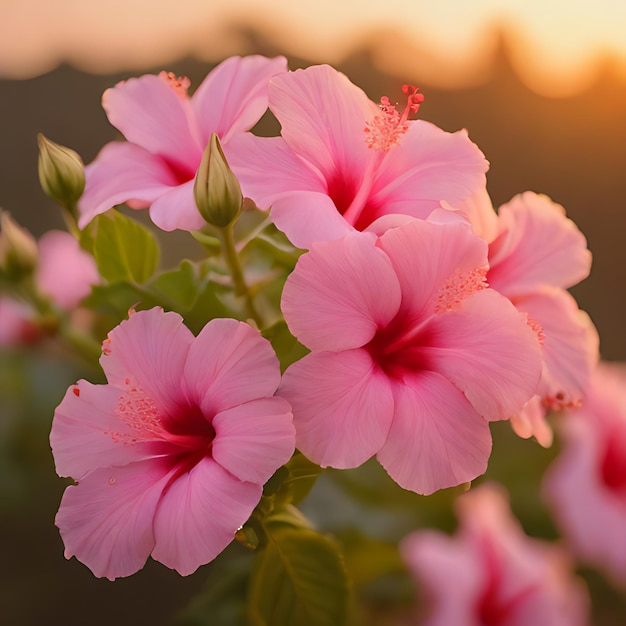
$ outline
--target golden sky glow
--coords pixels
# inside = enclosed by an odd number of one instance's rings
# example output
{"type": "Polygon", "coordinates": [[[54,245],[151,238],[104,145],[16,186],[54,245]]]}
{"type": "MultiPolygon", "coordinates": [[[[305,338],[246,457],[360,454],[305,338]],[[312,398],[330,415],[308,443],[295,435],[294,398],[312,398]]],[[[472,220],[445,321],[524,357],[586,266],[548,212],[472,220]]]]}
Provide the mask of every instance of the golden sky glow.
{"type": "Polygon", "coordinates": [[[421,78],[448,86],[480,80],[495,44],[495,25],[503,25],[513,33],[513,61],[528,86],[548,95],[566,95],[586,86],[598,59],[608,53],[626,63],[626,0],[343,0],[318,0],[309,3],[292,0],[29,0],[1,0],[0,11],[3,35],[0,39],[0,77],[22,78],[49,71],[63,60],[90,72],[137,71],[149,66],[164,65],[189,54],[214,61],[242,50],[232,24],[251,24],[276,40],[287,52],[318,62],[337,62],[356,45],[366,41],[375,45],[377,63],[411,80],[411,74],[419,65],[421,78]]]}

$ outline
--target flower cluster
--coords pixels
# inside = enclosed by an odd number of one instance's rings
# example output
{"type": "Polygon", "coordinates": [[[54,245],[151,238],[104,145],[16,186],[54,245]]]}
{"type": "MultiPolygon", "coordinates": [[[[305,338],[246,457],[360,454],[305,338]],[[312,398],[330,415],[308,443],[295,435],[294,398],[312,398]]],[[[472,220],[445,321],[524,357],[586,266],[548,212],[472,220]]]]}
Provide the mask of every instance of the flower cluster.
{"type": "MultiPolygon", "coordinates": [[[[278,544],[276,522],[311,532],[294,512],[298,474],[289,463],[304,456],[312,468],[357,468],[374,456],[398,485],[421,495],[471,482],[486,471],[493,443],[489,423],[510,419],[516,433],[549,447],[553,436],[546,415],[582,405],[598,358],[598,335],[567,289],[589,275],[591,259],[584,237],[557,203],[530,191],[494,210],[486,190],[487,160],[465,130],[450,133],[416,117],[423,99],[413,85],[402,88],[407,103],[398,107],[385,95],[377,106],[344,75],[324,64],[288,72],[286,59],[254,56],[224,60],[190,96],[190,80],[166,72],[126,80],[105,92],[102,103],[110,121],[127,140],[108,143],[85,171],[84,189],[74,208],[74,255],[92,253],[105,283],[99,293],[119,298],[130,292],[130,315],[107,333],[100,360],[108,384],[93,385],[83,380],[70,387],[55,414],[50,438],[58,473],[77,482],[67,488],[56,520],[69,556],[75,555],[98,576],[125,577],[141,568],[149,556],[186,575],[213,559],[236,537],[259,548],[278,544]],[[132,209],[147,209],[158,229],[189,231],[209,255],[156,278],[149,236],[142,234],[143,255],[115,229],[134,222],[111,209],[122,202],[132,209]],[[269,108],[280,124],[280,136],[261,137],[250,131],[269,108]]],[[[428,624],[574,623],[575,607],[585,603],[584,594],[566,578],[563,557],[527,540],[509,518],[499,492],[486,489],[462,497],[459,541],[421,534],[405,541],[403,550],[417,575],[427,581],[438,604],[428,624]],[[459,579],[454,602],[438,589],[449,576],[459,579]]],[[[562,419],[575,448],[589,446],[586,465],[601,466],[606,504],[623,494],[623,428],[611,417],[592,427],[584,411],[562,419]],[[578,430],[602,431],[576,443],[578,430]]],[[[56,261],[41,263],[36,281],[62,307],[73,309],[99,278],[86,268],[64,291],[55,290],[56,261]]],[[[575,454],[567,452],[545,487],[566,524],[576,499],[564,485],[575,454]]],[[[608,558],[606,547],[581,540],[575,523],[568,528],[589,560],[608,558]]],[[[586,466],[574,483],[594,489],[586,466]]],[[[40,260],[53,242],[41,241],[40,260]]],[[[623,578],[623,558],[613,568],[623,578]]]]}

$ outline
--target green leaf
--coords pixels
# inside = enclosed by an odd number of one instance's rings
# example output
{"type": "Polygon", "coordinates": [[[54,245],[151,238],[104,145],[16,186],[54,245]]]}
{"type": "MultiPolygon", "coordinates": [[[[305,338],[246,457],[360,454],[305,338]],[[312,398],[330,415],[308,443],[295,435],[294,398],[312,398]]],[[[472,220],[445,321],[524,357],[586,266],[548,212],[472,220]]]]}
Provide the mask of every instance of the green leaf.
{"type": "Polygon", "coordinates": [[[287,483],[290,489],[291,497],[291,502],[296,505],[304,499],[315,483],[322,471],[321,467],[311,461],[301,453],[297,452],[286,465],[289,472],[289,477],[287,483]]]}
{"type": "Polygon", "coordinates": [[[209,566],[211,572],[203,589],[177,617],[174,623],[178,626],[242,626],[246,625],[245,616],[245,606],[252,555],[248,552],[241,552],[241,547],[237,545],[232,545],[209,566]]]}
{"type": "Polygon", "coordinates": [[[180,263],[178,268],[158,275],[150,284],[150,289],[151,293],[165,304],[170,305],[166,308],[173,308],[180,312],[188,311],[193,306],[197,299],[199,294],[199,280],[195,266],[189,260],[185,259],[180,263]]]}
{"type": "Polygon", "coordinates": [[[145,283],[152,275],[156,269],[159,258],[159,247],[156,239],[150,230],[144,226],[116,211],[110,211],[95,218],[93,246],[93,253],[100,273],[108,282],[127,281],[139,284],[145,283]]]}
{"type": "Polygon", "coordinates": [[[349,594],[348,582],[343,560],[335,543],[327,538],[307,529],[277,524],[267,524],[268,540],[266,547],[258,552],[253,570],[248,601],[248,616],[250,624],[257,626],[341,626],[346,623],[349,594]]]}
{"type": "Polygon", "coordinates": [[[127,282],[118,282],[108,285],[96,285],[92,287],[91,293],[83,302],[84,305],[103,314],[112,314],[126,316],[130,308],[145,300],[145,294],[135,286],[127,282]]]}
{"type": "Polygon", "coordinates": [[[309,350],[299,342],[290,332],[284,320],[280,320],[271,326],[262,331],[264,337],[270,341],[279,359],[282,371],[284,371],[287,367],[307,354],[309,350]]]}

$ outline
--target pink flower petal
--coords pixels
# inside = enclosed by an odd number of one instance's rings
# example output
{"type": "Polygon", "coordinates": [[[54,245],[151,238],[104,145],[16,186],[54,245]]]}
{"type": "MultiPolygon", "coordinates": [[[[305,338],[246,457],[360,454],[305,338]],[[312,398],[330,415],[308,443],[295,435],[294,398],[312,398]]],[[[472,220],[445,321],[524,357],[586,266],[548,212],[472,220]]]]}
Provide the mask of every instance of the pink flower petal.
{"type": "MultiPolygon", "coordinates": [[[[230,166],[240,182],[244,196],[251,197],[262,210],[268,210],[278,196],[291,192],[303,192],[312,191],[326,194],[327,188],[326,181],[308,164],[301,158],[290,150],[281,137],[258,137],[249,133],[244,133],[234,137],[223,149],[230,166]],[[267,167],[268,162],[272,167],[267,167]]],[[[336,209],[330,200],[326,198],[336,215],[336,209]]],[[[298,211],[298,205],[295,201],[292,207],[294,211],[298,211]]],[[[305,216],[299,211],[300,219],[305,216]]]]}
{"type": "Polygon", "coordinates": [[[428,323],[430,343],[424,350],[435,369],[451,380],[467,397],[479,414],[489,420],[508,419],[514,413],[520,410],[535,393],[540,379],[542,362],[540,345],[535,334],[525,322],[525,317],[516,310],[507,299],[492,290],[488,289],[476,293],[471,297],[465,299],[458,310],[434,317],[428,323]]]}
{"type": "Polygon", "coordinates": [[[368,353],[363,350],[351,350],[338,353],[321,352],[308,355],[287,368],[278,393],[292,404],[296,434],[296,446],[309,458],[320,465],[341,468],[356,467],[374,455],[384,443],[393,414],[393,399],[389,382],[386,377],[373,363],[368,353]]]}
{"type": "Polygon", "coordinates": [[[475,552],[469,546],[465,545],[456,538],[447,536],[437,531],[424,530],[415,532],[403,539],[399,546],[400,552],[414,577],[423,585],[423,598],[431,603],[431,609],[424,622],[424,626],[477,626],[473,615],[481,587],[486,583],[484,574],[477,565],[475,552]],[[451,587],[456,591],[452,596],[448,591],[451,587]]]}
{"type": "Polygon", "coordinates": [[[240,480],[264,484],[278,467],[286,463],[291,457],[294,451],[295,431],[293,425],[290,405],[281,398],[271,397],[252,401],[218,413],[214,418],[212,424],[216,433],[212,446],[212,454],[216,462],[240,480]]]}
{"type": "Polygon", "coordinates": [[[169,190],[154,201],[150,208],[150,216],[154,224],[163,230],[170,231],[177,229],[192,231],[200,229],[207,224],[199,212],[193,195],[194,179],[169,190]]]}
{"type": "Polygon", "coordinates": [[[114,466],[122,466],[134,461],[142,460],[159,454],[159,449],[151,442],[128,443],[136,434],[117,414],[120,390],[108,385],[92,385],[85,381],[81,381],[69,388],[62,402],[56,409],[50,436],[50,441],[55,460],[57,474],[62,476],[80,479],[89,472],[99,468],[114,466]]]}
{"type": "Polygon", "coordinates": [[[433,313],[437,305],[437,293],[447,280],[455,275],[471,273],[486,267],[487,248],[485,242],[473,234],[469,224],[460,221],[444,224],[432,223],[420,220],[414,220],[404,225],[387,231],[380,239],[379,245],[384,250],[391,261],[402,290],[402,307],[417,319],[421,319],[433,313]]]}
{"type": "Polygon", "coordinates": [[[127,576],[141,569],[154,547],[153,519],[160,499],[169,479],[166,465],[157,459],[123,466],[99,469],[80,480],[79,485],[67,487],[55,520],[65,544],[65,555],[68,559],[74,555],[92,570],[94,575],[112,580],[118,577],[127,576]]]}
{"type": "Polygon", "coordinates": [[[193,573],[198,567],[211,561],[232,541],[237,530],[246,522],[262,495],[262,485],[239,481],[213,460],[205,458],[189,471],[177,477],[164,494],[159,505],[154,521],[155,546],[151,557],[185,576],[193,573]]]}
{"type": "Polygon", "coordinates": [[[154,308],[147,311],[136,312],[109,333],[108,338],[103,345],[103,354],[100,359],[100,363],[106,375],[109,384],[120,389],[124,389],[131,385],[135,386],[154,402],[159,410],[167,414],[175,415],[181,404],[186,402],[181,386],[181,380],[189,349],[194,340],[193,334],[183,325],[181,316],[173,312],[164,313],[161,308],[154,308]]]}
{"type": "Polygon", "coordinates": [[[547,448],[551,447],[553,440],[553,432],[546,420],[546,410],[542,402],[541,396],[536,395],[528,401],[520,411],[511,416],[510,420],[511,426],[516,435],[524,439],[534,436],[536,440],[542,447],[547,448]]]}
{"type": "Polygon", "coordinates": [[[280,371],[278,361],[270,343],[260,336],[259,332],[247,324],[231,319],[214,319],[209,322],[200,333],[191,347],[185,367],[185,379],[184,383],[188,396],[196,401],[200,406],[204,415],[215,415],[220,412],[260,398],[272,396],[280,381],[280,371]]]}
{"type": "Polygon", "coordinates": [[[271,217],[277,227],[286,234],[293,245],[297,247],[307,249],[311,247],[313,243],[320,241],[330,241],[338,239],[354,231],[353,227],[349,225],[336,209],[331,199],[322,193],[302,191],[300,192],[287,192],[276,197],[271,207],[271,217]]]}
{"type": "Polygon", "coordinates": [[[397,279],[386,255],[375,247],[375,237],[367,234],[355,233],[335,242],[324,242],[316,244],[311,251],[300,258],[293,273],[287,279],[282,296],[281,307],[291,332],[308,347],[315,350],[343,350],[362,346],[372,339],[378,328],[389,323],[399,309],[401,297],[397,279]]]}
{"type": "Polygon", "coordinates": [[[626,523],[625,489],[626,445],[626,371],[622,364],[600,363],[594,373],[592,383],[582,408],[562,415],[556,423],[564,439],[561,451],[546,473],[543,485],[544,499],[572,552],[582,561],[599,568],[609,576],[616,586],[626,587],[626,544],[623,540],[626,523]]]}
{"type": "Polygon", "coordinates": [[[270,82],[270,108],[281,123],[282,136],[291,149],[317,168],[327,181],[340,174],[353,174],[358,180],[363,176],[368,162],[375,157],[374,151],[369,149],[365,140],[364,124],[378,114],[378,109],[367,97],[363,91],[350,82],[348,78],[327,65],[318,65],[276,76],[270,82]]]}
{"type": "Polygon", "coordinates": [[[113,88],[106,90],[102,99],[102,104],[112,125],[118,129],[128,141],[144,148],[154,154],[164,157],[179,169],[186,169],[199,163],[204,146],[199,138],[188,97],[184,94],[177,93],[162,77],[154,75],[145,75],[138,78],[133,78],[119,83],[113,88]]]}
{"type": "Polygon", "coordinates": [[[498,215],[494,209],[492,202],[485,187],[480,187],[471,196],[457,203],[453,206],[446,202],[442,202],[442,206],[449,210],[457,212],[465,217],[470,223],[474,232],[481,238],[490,243],[497,237],[499,228],[498,215]]]}
{"type": "Polygon", "coordinates": [[[111,142],[102,149],[95,161],[85,167],[86,181],[85,190],[79,202],[79,228],[83,228],[96,216],[119,204],[130,201],[145,207],[179,183],[168,166],[161,158],[134,144],[118,142],[111,142]]]}
{"type": "Polygon", "coordinates": [[[37,340],[41,334],[41,330],[29,320],[34,316],[34,311],[27,305],[24,302],[18,301],[4,295],[0,295],[0,347],[24,345],[37,340]]]}
{"type": "Polygon", "coordinates": [[[517,309],[527,313],[530,319],[540,324],[542,331],[544,368],[538,393],[546,400],[547,404],[557,410],[567,406],[576,406],[581,402],[589,384],[592,371],[598,362],[599,354],[599,338],[596,330],[586,313],[580,311],[574,298],[567,292],[560,289],[547,287],[514,301],[517,309]]]}
{"type": "Polygon", "coordinates": [[[546,284],[558,287],[569,288],[589,275],[592,256],[587,248],[585,238],[572,221],[566,218],[563,207],[553,202],[549,198],[529,192],[517,196],[499,209],[500,235],[490,246],[489,256],[490,261],[489,284],[508,297],[524,294],[546,284]]]}
{"type": "Polygon", "coordinates": [[[455,486],[472,480],[485,471],[491,448],[491,436],[487,422],[474,410],[464,395],[442,376],[434,372],[423,372],[394,386],[395,414],[386,442],[377,455],[378,460],[397,483],[404,488],[427,495],[439,489],[455,486]]]}
{"type": "Polygon", "coordinates": [[[80,248],[78,241],[69,233],[62,231],[49,231],[40,238],[38,243],[39,251],[39,260],[36,270],[35,280],[41,293],[50,297],[56,304],[66,309],[71,309],[77,306],[80,301],[90,293],[92,285],[99,283],[100,279],[95,262],[92,256],[80,248]]]}
{"type": "Polygon", "coordinates": [[[191,106],[198,122],[200,133],[204,143],[208,143],[212,132],[217,133],[223,143],[227,143],[233,135],[250,129],[261,117],[268,107],[268,81],[273,75],[287,71],[287,60],[281,56],[271,59],[262,56],[254,55],[245,57],[230,57],[212,70],[197,89],[191,99],[191,106]]]}
{"type": "Polygon", "coordinates": [[[424,219],[444,201],[454,206],[469,198],[485,186],[485,173],[488,168],[488,163],[476,145],[470,141],[465,130],[454,133],[448,133],[425,121],[418,120],[410,122],[408,131],[401,139],[400,144],[387,154],[374,182],[373,203],[384,208],[386,214],[401,213],[424,219]]]}

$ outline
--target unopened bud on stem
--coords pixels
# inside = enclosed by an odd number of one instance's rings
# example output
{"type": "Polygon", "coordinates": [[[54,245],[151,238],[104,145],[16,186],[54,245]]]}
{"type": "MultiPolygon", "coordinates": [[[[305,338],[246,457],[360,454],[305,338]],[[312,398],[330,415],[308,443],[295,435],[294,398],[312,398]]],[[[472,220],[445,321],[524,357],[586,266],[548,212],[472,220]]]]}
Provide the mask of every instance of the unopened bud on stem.
{"type": "Polygon", "coordinates": [[[200,213],[207,223],[220,228],[225,228],[235,221],[241,212],[243,201],[242,191],[238,181],[228,164],[217,135],[213,133],[203,154],[201,162],[196,175],[194,186],[194,195],[196,204],[200,213]]]}
{"type": "Polygon", "coordinates": [[[85,183],[84,166],[81,158],[74,150],[60,145],[46,138],[43,134],[39,133],[38,138],[39,151],[38,168],[39,179],[42,188],[49,197],[72,213],[76,213],[76,204],[84,191],[85,183]]]}
{"type": "Polygon", "coordinates": [[[0,273],[8,280],[12,282],[18,282],[32,274],[37,264],[38,258],[38,250],[36,242],[32,235],[25,229],[20,226],[5,212],[0,212],[0,273]]]}

